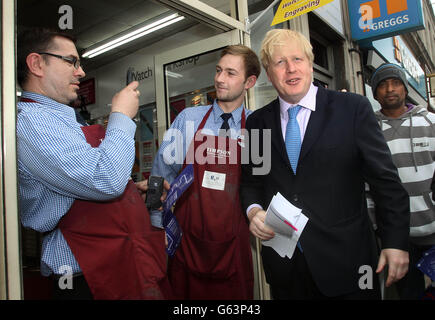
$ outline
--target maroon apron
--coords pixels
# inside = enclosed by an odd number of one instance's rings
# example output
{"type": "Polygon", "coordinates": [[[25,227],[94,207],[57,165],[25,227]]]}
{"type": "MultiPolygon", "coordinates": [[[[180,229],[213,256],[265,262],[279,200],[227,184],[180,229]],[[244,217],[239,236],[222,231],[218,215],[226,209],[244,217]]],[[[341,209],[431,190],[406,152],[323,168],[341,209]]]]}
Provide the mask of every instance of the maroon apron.
{"type": "MultiPolygon", "coordinates": [[[[195,154],[193,166],[195,180],[177,202],[175,206],[175,214],[183,232],[182,241],[174,257],[169,261],[168,274],[175,299],[253,299],[253,269],[250,242],[250,235],[245,214],[242,211],[239,195],[239,189],[241,173],[240,165],[241,151],[238,141],[225,137],[218,137],[200,134],[212,110],[211,107],[201,122],[190,146],[186,158],[191,160],[195,154]],[[202,186],[205,173],[212,180],[214,173],[225,174],[225,181],[224,190],[211,189],[202,186]],[[207,159],[206,163],[198,163],[198,156],[202,156],[207,159]]],[[[245,114],[243,110],[242,115],[242,130],[245,126],[245,114]]]]}
{"type": "MultiPolygon", "coordinates": [[[[161,299],[169,297],[169,284],[165,278],[166,260],[164,232],[151,226],[149,213],[134,183],[130,179],[122,196],[112,201],[99,202],[93,201],[75,200],[69,211],[61,220],[58,226],[72,251],[79,265],[95,299],[161,299]]],[[[97,125],[81,127],[88,143],[93,147],[97,147],[105,135],[104,127],[97,125]]]]}

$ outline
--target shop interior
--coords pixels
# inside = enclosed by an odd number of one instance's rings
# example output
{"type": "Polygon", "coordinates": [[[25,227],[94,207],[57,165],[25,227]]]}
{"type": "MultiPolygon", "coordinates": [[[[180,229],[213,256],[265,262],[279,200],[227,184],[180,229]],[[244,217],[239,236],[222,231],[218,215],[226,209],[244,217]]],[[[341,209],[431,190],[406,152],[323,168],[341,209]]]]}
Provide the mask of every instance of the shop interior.
{"type": "MultiPolygon", "coordinates": [[[[136,160],[132,172],[132,178],[137,181],[145,179],[149,176],[153,159],[159,144],[159,136],[158,131],[167,128],[179,112],[185,108],[212,103],[215,97],[213,77],[216,63],[219,57],[219,49],[209,49],[207,44],[201,49],[202,53],[192,56],[185,56],[180,52],[179,57],[163,65],[164,81],[161,82],[165,95],[165,110],[162,119],[157,118],[156,87],[156,74],[155,63],[156,57],[170,51],[176,53],[178,48],[196,43],[229,31],[213,21],[206,21],[196,13],[186,14],[176,8],[173,1],[135,0],[116,1],[112,0],[76,0],[72,1],[58,0],[17,0],[17,32],[33,27],[67,28],[77,39],[76,45],[86,77],[82,80],[79,93],[79,99],[72,104],[89,124],[106,124],[110,110],[112,96],[125,85],[128,74],[140,83],[140,109],[135,120],[137,124],[136,139],[136,160]],[[137,38],[129,42],[113,45],[114,39],[131,37],[137,38]],[[133,31],[137,37],[128,34],[133,31]]],[[[22,261],[25,299],[44,299],[50,296],[51,282],[39,276],[39,261],[42,235],[33,231],[22,228],[21,233],[22,261]]],[[[201,0],[206,4],[229,16],[237,17],[237,11],[232,0],[201,0]]],[[[248,0],[248,13],[254,18],[273,1],[248,0]]],[[[263,74],[262,81],[258,82],[259,90],[266,92],[267,80],[263,74]]],[[[270,25],[273,12],[263,22],[270,25]]],[[[17,84],[17,95],[20,95],[20,89],[17,84]]]]}

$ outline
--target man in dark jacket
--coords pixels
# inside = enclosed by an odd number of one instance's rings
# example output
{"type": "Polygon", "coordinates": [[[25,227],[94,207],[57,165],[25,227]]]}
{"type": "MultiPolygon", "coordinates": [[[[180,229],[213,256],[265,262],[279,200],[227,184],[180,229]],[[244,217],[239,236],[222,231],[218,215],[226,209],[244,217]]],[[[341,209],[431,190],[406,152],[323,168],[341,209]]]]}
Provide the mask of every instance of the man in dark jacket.
{"type": "MultiPolygon", "coordinates": [[[[262,247],[262,256],[266,278],[271,287],[272,295],[275,299],[324,299],[329,297],[344,299],[380,299],[379,284],[373,271],[380,272],[389,264],[387,286],[403,277],[408,269],[409,204],[407,194],[401,184],[386,144],[367,98],[355,94],[338,92],[312,85],[313,65],[312,47],[306,38],[298,32],[276,29],[268,32],[262,44],[261,59],[269,79],[279,94],[279,98],[255,112],[247,120],[247,130],[258,129],[262,132],[271,131],[271,171],[265,175],[255,175],[252,170],[256,167],[252,162],[242,167],[241,199],[249,219],[251,233],[263,240],[271,239],[275,233],[264,223],[266,214],[263,208],[267,208],[273,196],[278,192],[302,211],[309,219],[291,259],[279,255],[271,247],[262,247]],[[378,259],[375,241],[365,202],[364,181],[369,183],[374,191],[382,238],[382,250],[378,259]],[[360,281],[363,276],[370,278],[370,286],[363,286],[360,281]]],[[[270,142],[260,140],[259,150],[263,150],[262,145],[270,142]]]]}

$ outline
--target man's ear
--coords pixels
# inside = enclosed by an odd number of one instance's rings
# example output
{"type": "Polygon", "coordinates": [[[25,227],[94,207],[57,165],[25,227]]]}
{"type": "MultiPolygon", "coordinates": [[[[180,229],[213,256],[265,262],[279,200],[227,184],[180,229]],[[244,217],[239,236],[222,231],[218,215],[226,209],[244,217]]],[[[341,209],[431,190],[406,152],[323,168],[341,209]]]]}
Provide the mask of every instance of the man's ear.
{"type": "Polygon", "coordinates": [[[250,75],[252,76],[249,76],[245,82],[245,89],[247,90],[253,87],[255,84],[257,80],[257,77],[254,75],[250,75]]]}
{"type": "Polygon", "coordinates": [[[269,81],[270,82],[272,82],[268,72],[266,69],[266,74],[269,81]]]}
{"type": "Polygon", "coordinates": [[[43,70],[42,65],[44,62],[42,56],[36,53],[31,53],[27,56],[26,60],[26,63],[30,73],[38,77],[40,77],[44,74],[43,70]]]}

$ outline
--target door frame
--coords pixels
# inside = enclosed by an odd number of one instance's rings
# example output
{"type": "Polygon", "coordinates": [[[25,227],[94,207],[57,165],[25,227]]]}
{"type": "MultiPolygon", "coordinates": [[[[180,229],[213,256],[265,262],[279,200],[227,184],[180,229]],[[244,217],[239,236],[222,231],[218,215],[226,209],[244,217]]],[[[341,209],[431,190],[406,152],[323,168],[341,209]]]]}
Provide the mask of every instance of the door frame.
{"type": "Polygon", "coordinates": [[[15,0],[2,0],[1,17],[1,93],[0,103],[1,109],[1,127],[2,151],[0,160],[1,164],[0,206],[2,214],[0,217],[0,299],[8,299],[17,300],[23,297],[20,248],[20,223],[18,213],[17,168],[16,141],[16,89],[15,80],[16,76],[15,67],[15,0]]]}

